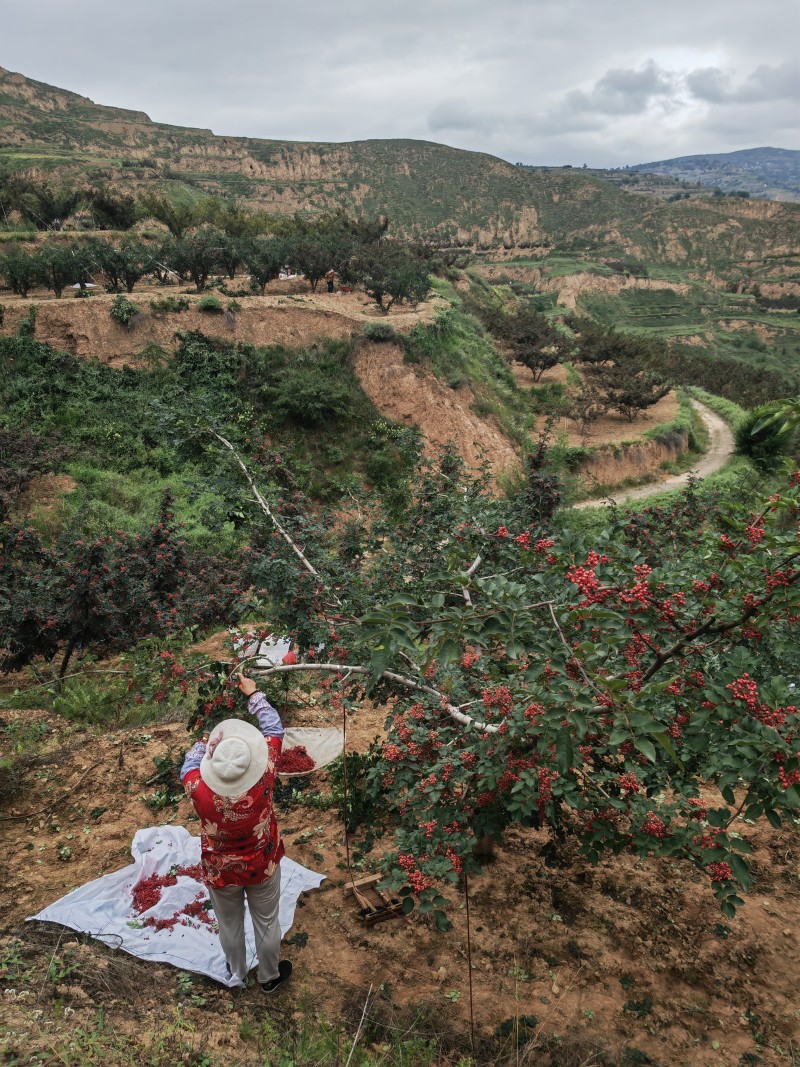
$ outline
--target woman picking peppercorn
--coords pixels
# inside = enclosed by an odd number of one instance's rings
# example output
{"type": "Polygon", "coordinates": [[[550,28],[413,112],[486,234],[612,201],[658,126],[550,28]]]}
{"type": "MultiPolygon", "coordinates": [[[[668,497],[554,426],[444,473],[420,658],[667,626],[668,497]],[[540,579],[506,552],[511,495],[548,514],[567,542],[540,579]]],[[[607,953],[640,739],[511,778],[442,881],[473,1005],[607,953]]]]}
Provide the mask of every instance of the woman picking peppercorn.
{"type": "Polygon", "coordinates": [[[244,931],[244,902],[246,897],[254,929],[258,962],[258,980],[264,993],[272,993],[291,976],[292,962],[279,959],[281,933],[279,924],[280,864],[284,849],[273,810],[273,788],[284,732],[280,717],[251,679],[240,675],[237,686],[248,699],[248,711],[257,719],[260,729],[240,719],[226,719],[211,730],[208,742],[199,741],[187,752],[181,771],[181,781],[201,821],[201,867],[219,926],[220,939],[230,974],[245,984],[248,971],[244,931]]]}

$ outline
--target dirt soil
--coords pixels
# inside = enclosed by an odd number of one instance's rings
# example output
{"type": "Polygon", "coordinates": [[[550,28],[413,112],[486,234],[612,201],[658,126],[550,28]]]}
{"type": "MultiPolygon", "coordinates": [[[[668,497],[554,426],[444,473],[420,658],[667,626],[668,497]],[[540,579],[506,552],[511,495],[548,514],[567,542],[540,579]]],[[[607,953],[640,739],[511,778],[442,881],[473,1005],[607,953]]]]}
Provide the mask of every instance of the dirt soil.
{"type": "Polygon", "coordinates": [[[435,455],[448,443],[454,442],[469,468],[477,468],[485,456],[494,477],[519,464],[518,452],[500,428],[490,420],[481,419],[472,409],[474,395],[468,384],[452,389],[418,367],[405,363],[403,350],[399,345],[373,342],[361,346],[356,356],[355,369],[363,389],[381,414],[400,424],[418,426],[424,438],[425,455],[435,455]]]}
{"type": "MultiPolygon", "coordinates": [[[[612,494],[619,505],[643,498],[665,491],[682,488],[688,483],[690,478],[704,478],[718,471],[727,463],[734,451],[735,445],[733,434],[728,424],[710,409],[697,401],[692,402],[699,412],[709,433],[709,447],[695,467],[679,475],[668,476],[662,472],[662,478],[653,484],[612,494]]],[[[602,506],[608,502],[609,494],[604,497],[585,501],[575,506],[580,508],[602,506]]]]}
{"type": "Polygon", "coordinates": [[[360,292],[312,293],[304,279],[271,282],[264,297],[249,295],[247,290],[237,291],[244,283],[238,279],[229,284],[238,293],[234,298],[216,294],[224,310],[233,298],[241,308],[233,314],[201,312],[196,306],[200,295],[183,293],[175,286],[157,286],[141,282],[129,299],[143,312],[127,327],[116,323],[109,314],[114,295],[93,291],[92,297],[76,300],[72,296],[59,299],[45,293],[32,293],[27,300],[4,295],[5,315],[0,334],[13,334],[32,306],[36,306],[36,338],[84,358],[92,358],[115,368],[145,366],[148,357],[141,355],[148,345],[158,345],[166,351],[174,350],[176,331],[194,330],[229,340],[245,341],[259,346],[280,345],[299,347],[327,338],[346,338],[370,321],[388,322],[398,331],[410,330],[418,322],[432,320],[441,301],[435,296],[414,310],[393,307],[388,316],[377,313],[376,304],[360,292]],[[186,297],[192,306],[181,312],[157,313],[150,308],[150,300],[186,297]]]}
{"type": "MultiPolygon", "coordinates": [[[[591,1053],[604,1050],[607,1062],[706,1067],[756,1063],[771,1067],[786,1063],[800,1039],[798,928],[800,922],[799,847],[795,830],[771,831],[743,823],[740,831],[753,847],[754,887],[737,919],[724,922],[706,885],[686,867],[670,861],[643,863],[631,857],[610,858],[595,867],[576,857],[565,867],[548,867],[540,852],[546,834],[521,828],[507,831],[483,874],[470,880],[474,1010],[481,1064],[495,1059],[494,1029],[507,1020],[529,1015],[540,1055],[527,1063],[568,1065],[597,1063],[591,1053]]],[[[7,1047],[48,1050],[78,1027],[93,1028],[103,1004],[105,1026],[120,1032],[153,1030],[171,1012],[177,999],[176,971],[166,965],[148,964],[54,926],[23,921],[74,887],[129,863],[132,836],[140,827],[172,821],[198,829],[187,801],[154,814],[146,805],[155,756],[180,751],[187,742],[183,725],[172,723],[90,736],[51,715],[52,754],[28,774],[23,794],[3,811],[0,826],[1,958],[13,938],[22,938],[22,956],[47,960],[72,948],[78,967],[69,977],[54,983],[43,975],[2,981],[7,1047]]],[[[380,993],[375,1010],[426,1004],[442,1032],[467,1034],[469,1014],[466,925],[463,892],[451,912],[453,930],[441,934],[421,918],[363,928],[344,889],[347,878],[342,826],[335,810],[322,811],[295,803],[277,808],[289,856],[328,876],[321,888],[301,899],[292,933],[308,935],[284,950],[295,963],[295,976],[282,997],[286,1010],[318,1011],[351,1027],[370,986],[380,993]]],[[[198,977],[193,988],[206,999],[203,1007],[184,1003],[184,1018],[239,1067],[263,1062],[238,1031],[243,1016],[264,1011],[259,989],[229,991],[198,977]]],[[[348,748],[362,750],[383,730],[384,710],[365,703],[349,720],[348,748]]],[[[320,725],[320,714],[311,706],[294,724],[320,725]]],[[[6,713],[29,721],[47,717],[41,712],[6,713]]],[[[312,785],[326,789],[325,772],[316,772],[312,785]]]]}

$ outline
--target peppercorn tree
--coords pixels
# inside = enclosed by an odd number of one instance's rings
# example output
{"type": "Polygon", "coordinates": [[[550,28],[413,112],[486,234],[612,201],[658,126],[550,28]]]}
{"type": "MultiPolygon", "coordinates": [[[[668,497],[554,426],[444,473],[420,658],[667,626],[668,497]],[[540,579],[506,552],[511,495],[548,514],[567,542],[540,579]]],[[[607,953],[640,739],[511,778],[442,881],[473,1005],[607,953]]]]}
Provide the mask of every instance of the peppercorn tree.
{"type": "MultiPolygon", "coordinates": [[[[585,533],[532,513],[526,491],[510,502],[491,500],[457,466],[423,476],[404,512],[388,529],[375,524],[368,539],[381,548],[343,566],[331,535],[304,539],[305,578],[315,597],[306,601],[300,663],[266,672],[303,671],[328,678],[327,699],[339,708],[362,685],[392,700],[381,762],[372,773],[373,789],[381,793],[395,841],[386,856],[387,883],[444,923],[442,886],[479,867],[472,845],[485,833],[497,834],[512,823],[547,828],[555,856],[576,843],[593,862],[609,851],[678,858],[703,870],[725,914],[732,915],[749,883],[748,846],[734,829],[739,816],[773,825],[800,815],[799,712],[781,670],[793,662],[798,612],[800,473],[790,474],[782,491],[755,506],[738,495],[715,501],[691,489],[670,509],[651,509],[639,516],[612,511],[607,525],[585,533]]],[[[298,562],[277,528],[270,553],[287,565],[298,562]]],[[[295,522],[294,550],[305,533],[295,522]]]]}

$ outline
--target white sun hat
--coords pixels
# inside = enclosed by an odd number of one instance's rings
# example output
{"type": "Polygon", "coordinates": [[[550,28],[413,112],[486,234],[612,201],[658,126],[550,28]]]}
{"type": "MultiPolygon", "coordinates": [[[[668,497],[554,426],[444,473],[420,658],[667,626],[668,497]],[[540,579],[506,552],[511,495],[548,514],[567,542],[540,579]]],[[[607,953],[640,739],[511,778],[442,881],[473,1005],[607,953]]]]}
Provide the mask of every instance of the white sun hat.
{"type": "Polygon", "coordinates": [[[236,797],[244,794],[255,785],[265,772],[268,762],[268,748],[265,738],[255,726],[240,719],[228,719],[221,722],[212,730],[205,754],[200,765],[200,777],[212,791],[224,797],[236,797]]]}

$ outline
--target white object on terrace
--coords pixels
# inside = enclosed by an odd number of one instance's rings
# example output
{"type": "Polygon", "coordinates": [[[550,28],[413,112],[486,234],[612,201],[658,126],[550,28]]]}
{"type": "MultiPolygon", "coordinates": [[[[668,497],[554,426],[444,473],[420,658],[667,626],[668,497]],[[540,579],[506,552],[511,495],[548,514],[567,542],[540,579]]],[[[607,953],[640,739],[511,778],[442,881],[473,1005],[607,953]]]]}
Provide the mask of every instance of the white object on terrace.
{"type": "MultiPolygon", "coordinates": [[[[240,985],[239,981],[227,975],[225,958],[216,932],[205,923],[186,917],[187,924],[159,930],[141,924],[145,917],[170,918],[207,890],[202,884],[185,875],[178,876],[176,884],[162,888],[160,902],[140,915],[134,915],[132,892],[139,881],[153,874],[166,875],[174,867],[191,866],[200,863],[200,839],[181,826],[166,825],[138,830],[132,844],[133,864],[81,886],[28,919],[54,922],[89,935],[114,949],[120,949],[142,959],[168,963],[181,969],[205,975],[229,987],[240,985]]],[[[281,886],[279,915],[282,937],[291,928],[299,894],[320,885],[324,877],[285,857],[281,862],[281,886]]],[[[246,909],[245,926],[248,960],[253,967],[257,963],[252,922],[246,909]]]]}

